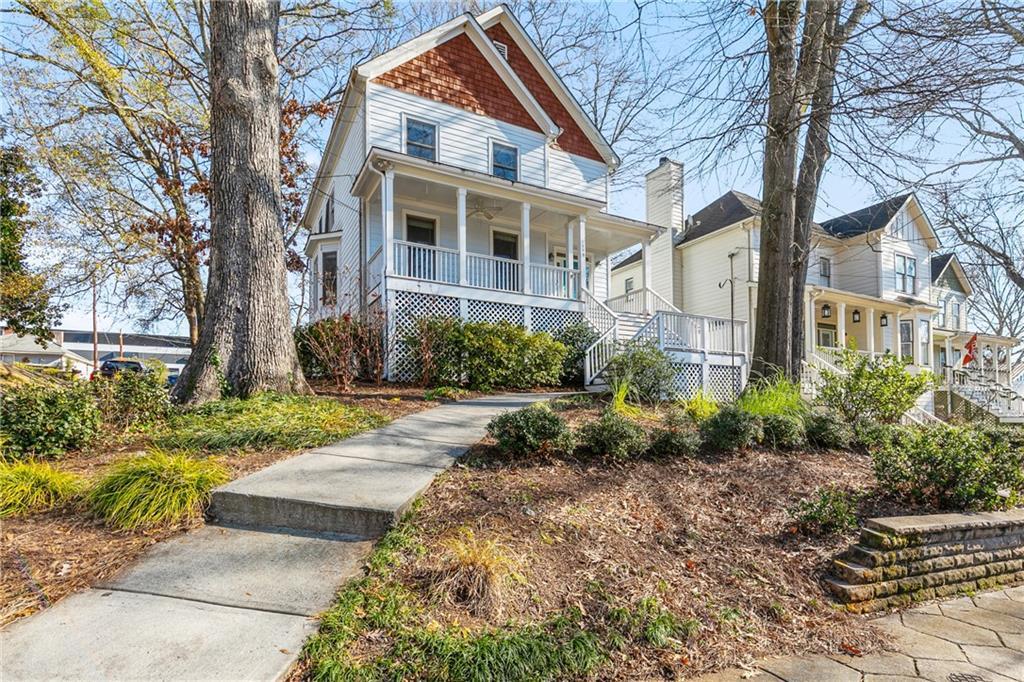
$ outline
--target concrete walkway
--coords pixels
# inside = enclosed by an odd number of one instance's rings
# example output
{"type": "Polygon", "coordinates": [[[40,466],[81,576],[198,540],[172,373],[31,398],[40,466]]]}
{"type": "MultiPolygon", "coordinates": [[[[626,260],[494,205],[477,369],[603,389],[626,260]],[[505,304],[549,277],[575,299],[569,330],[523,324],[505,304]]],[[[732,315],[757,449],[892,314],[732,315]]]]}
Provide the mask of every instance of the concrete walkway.
{"type": "Polygon", "coordinates": [[[859,657],[845,656],[820,656],[767,659],[756,664],[756,671],[728,671],[699,678],[699,682],[738,682],[743,679],[764,682],[905,682],[924,680],[931,682],[995,682],[1024,681],[1024,586],[922,606],[876,619],[876,624],[890,635],[896,651],[859,657]]]}
{"type": "Polygon", "coordinates": [[[445,468],[484,436],[486,423],[496,414],[555,395],[521,394],[488,397],[450,404],[399,419],[384,427],[283,461],[215,491],[212,509],[217,523],[160,544],[107,584],[84,590],[35,615],[16,622],[0,632],[0,680],[271,680],[283,677],[299,655],[304,640],[316,629],[315,615],[330,605],[338,585],[361,572],[361,564],[372,543],[445,468]]]}

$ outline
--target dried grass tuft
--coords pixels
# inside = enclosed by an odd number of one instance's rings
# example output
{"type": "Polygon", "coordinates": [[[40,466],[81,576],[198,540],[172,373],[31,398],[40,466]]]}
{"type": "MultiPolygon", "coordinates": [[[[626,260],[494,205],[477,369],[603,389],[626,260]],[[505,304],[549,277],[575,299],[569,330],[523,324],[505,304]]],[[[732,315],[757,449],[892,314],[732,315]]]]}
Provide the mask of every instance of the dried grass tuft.
{"type": "Polygon", "coordinates": [[[446,556],[442,567],[434,571],[430,579],[432,595],[447,603],[461,605],[478,617],[494,617],[502,612],[506,595],[506,583],[512,570],[512,562],[502,545],[493,539],[485,540],[478,538],[471,528],[461,527],[455,536],[442,540],[441,545],[446,551],[446,556]]]}

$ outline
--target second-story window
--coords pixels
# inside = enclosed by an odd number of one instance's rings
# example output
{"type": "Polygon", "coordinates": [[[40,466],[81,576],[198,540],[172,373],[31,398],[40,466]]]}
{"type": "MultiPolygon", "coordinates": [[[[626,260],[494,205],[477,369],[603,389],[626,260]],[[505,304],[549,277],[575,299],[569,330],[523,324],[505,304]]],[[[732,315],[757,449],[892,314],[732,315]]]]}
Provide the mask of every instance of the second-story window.
{"type": "Polygon", "coordinates": [[[949,323],[950,328],[955,329],[960,329],[961,327],[960,321],[961,309],[961,305],[959,301],[953,301],[951,304],[951,311],[949,323]]]}
{"type": "Polygon", "coordinates": [[[406,154],[435,162],[437,158],[437,125],[410,118],[406,118],[406,154]]]}
{"type": "Polygon", "coordinates": [[[912,294],[916,293],[916,259],[901,255],[895,255],[895,270],[896,276],[895,287],[898,292],[912,294]]]}
{"type": "Polygon", "coordinates": [[[513,181],[518,181],[518,148],[496,142],[492,142],[492,174],[498,177],[513,181]]]}
{"type": "Polygon", "coordinates": [[[830,287],[832,286],[832,262],[830,258],[826,257],[821,257],[819,260],[819,283],[821,286],[830,287]]]}

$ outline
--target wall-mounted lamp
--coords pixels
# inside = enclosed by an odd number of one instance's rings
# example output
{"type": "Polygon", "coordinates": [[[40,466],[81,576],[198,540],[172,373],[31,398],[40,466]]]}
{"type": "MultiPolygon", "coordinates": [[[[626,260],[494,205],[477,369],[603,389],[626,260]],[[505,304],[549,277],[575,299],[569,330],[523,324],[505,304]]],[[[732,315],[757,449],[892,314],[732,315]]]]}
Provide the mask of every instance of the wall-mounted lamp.
{"type": "Polygon", "coordinates": [[[823,318],[827,319],[831,317],[832,313],[832,309],[830,304],[826,303],[822,305],[821,314],[823,318]]]}
{"type": "Polygon", "coordinates": [[[887,327],[888,325],[888,318],[886,313],[882,313],[879,319],[880,325],[882,327],[887,327]]]}
{"type": "Polygon", "coordinates": [[[860,309],[854,309],[851,316],[853,322],[858,324],[861,320],[861,314],[859,310],[860,309]]]}

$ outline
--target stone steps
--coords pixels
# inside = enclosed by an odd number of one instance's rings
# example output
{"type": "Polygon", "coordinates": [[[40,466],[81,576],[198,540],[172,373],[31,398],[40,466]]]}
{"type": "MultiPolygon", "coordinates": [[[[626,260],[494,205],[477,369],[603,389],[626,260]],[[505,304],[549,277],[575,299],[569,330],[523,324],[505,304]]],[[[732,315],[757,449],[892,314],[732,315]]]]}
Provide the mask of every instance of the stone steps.
{"type": "Polygon", "coordinates": [[[849,611],[866,612],[907,605],[919,601],[1024,582],[1024,509],[1004,512],[895,517],[868,520],[861,532],[859,542],[832,563],[832,577],[825,582],[837,598],[849,611]]]}

